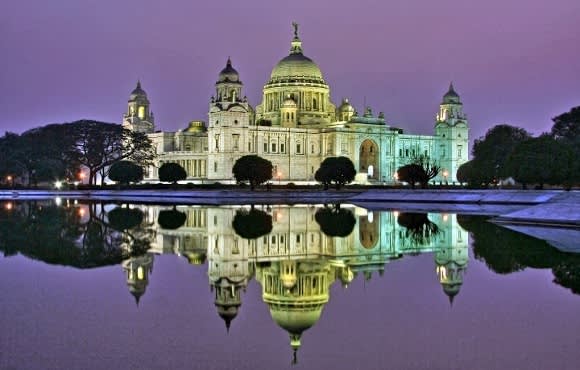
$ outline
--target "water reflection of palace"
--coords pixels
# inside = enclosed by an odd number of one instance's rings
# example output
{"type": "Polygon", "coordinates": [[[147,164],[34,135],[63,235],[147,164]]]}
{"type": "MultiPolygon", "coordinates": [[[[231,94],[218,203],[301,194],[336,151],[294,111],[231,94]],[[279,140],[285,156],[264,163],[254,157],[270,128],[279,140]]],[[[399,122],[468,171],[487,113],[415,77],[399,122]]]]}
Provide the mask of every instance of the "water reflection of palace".
{"type": "MultiPolygon", "coordinates": [[[[144,293],[153,262],[153,254],[173,253],[186,257],[191,264],[208,264],[209,283],[215,294],[214,303],[228,330],[242,304],[242,295],[251,279],[255,277],[262,287],[262,299],[268,306],[273,320],[289,333],[291,346],[295,353],[300,346],[302,333],[318,321],[324,307],[328,303],[330,286],[337,281],[345,287],[359,275],[368,280],[376,273],[382,275],[388,262],[405,256],[434,252],[436,275],[451,303],[459,292],[468,260],[468,233],[458,226],[455,215],[387,212],[371,212],[360,208],[343,206],[342,210],[353,219],[354,225],[346,237],[331,237],[325,229],[340,224],[340,220],[329,219],[330,226],[316,217],[325,208],[310,206],[282,206],[260,207],[271,219],[271,232],[253,239],[246,239],[237,234],[232,225],[236,215],[247,213],[247,208],[233,207],[206,208],[189,206],[173,208],[174,215],[185,214],[183,225],[156,229],[155,238],[147,255],[131,258],[123,263],[131,293],[137,298],[144,293]]],[[[161,212],[168,211],[158,207],[144,207],[146,222],[164,224],[159,217],[161,212]]],[[[330,217],[337,212],[329,211],[330,217]]]]}

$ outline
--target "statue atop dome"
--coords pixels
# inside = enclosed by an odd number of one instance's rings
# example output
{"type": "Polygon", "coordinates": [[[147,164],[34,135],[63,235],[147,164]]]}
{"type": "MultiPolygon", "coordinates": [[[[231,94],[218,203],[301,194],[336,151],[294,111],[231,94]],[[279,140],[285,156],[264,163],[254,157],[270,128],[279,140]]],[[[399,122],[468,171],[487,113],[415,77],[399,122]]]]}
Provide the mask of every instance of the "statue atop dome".
{"type": "Polygon", "coordinates": [[[298,36],[298,28],[299,24],[293,20],[292,25],[294,29],[294,38],[296,39],[300,38],[298,36]]]}

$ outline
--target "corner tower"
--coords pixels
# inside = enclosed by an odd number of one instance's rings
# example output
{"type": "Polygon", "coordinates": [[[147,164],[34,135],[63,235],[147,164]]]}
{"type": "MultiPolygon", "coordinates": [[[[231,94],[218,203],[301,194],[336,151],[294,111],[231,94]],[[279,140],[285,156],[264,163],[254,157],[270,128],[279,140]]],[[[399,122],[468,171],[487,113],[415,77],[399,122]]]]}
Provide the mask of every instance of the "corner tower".
{"type": "Polygon", "coordinates": [[[229,57],[226,64],[219,74],[215,85],[216,95],[211,97],[209,109],[208,144],[208,159],[207,176],[211,179],[228,179],[232,177],[232,168],[236,159],[245,154],[246,148],[249,153],[254,150],[254,140],[248,127],[253,124],[254,113],[246,97],[241,94],[243,85],[240,79],[239,74],[233,66],[229,57]]]}
{"type": "Polygon", "coordinates": [[[467,117],[463,110],[463,105],[458,94],[451,83],[447,92],[444,96],[439,108],[439,112],[436,116],[435,131],[435,146],[436,158],[439,162],[441,166],[441,171],[439,175],[435,180],[451,183],[457,181],[457,169],[464,163],[468,161],[469,145],[469,128],[467,122],[467,117]]]}
{"type": "Polygon", "coordinates": [[[123,116],[123,120],[122,127],[139,132],[148,133],[154,132],[154,116],[152,111],[150,111],[150,103],[146,93],[142,88],[139,80],[135,89],[131,93],[129,98],[127,111],[123,116]]]}

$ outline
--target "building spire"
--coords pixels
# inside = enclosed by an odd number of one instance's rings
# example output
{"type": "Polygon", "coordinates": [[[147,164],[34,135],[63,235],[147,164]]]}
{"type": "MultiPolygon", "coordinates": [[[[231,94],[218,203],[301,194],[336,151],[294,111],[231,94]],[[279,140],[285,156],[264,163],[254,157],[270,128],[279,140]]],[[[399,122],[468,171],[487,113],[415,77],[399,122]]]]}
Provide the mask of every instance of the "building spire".
{"type": "Polygon", "coordinates": [[[299,26],[297,22],[292,22],[292,25],[294,29],[294,36],[291,43],[291,47],[290,54],[302,54],[302,44],[300,39],[298,35],[298,26],[299,26]]]}

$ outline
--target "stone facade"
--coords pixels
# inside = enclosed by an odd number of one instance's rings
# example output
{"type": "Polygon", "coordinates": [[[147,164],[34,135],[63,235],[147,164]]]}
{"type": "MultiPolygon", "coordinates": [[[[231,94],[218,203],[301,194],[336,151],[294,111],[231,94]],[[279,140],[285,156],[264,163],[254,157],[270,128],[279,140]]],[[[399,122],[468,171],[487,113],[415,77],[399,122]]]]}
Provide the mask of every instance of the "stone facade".
{"type": "Polygon", "coordinates": [[[375,116],[370,107],[365,107],[363,114],[359,114],[345,98],[337,109],[330,96],[330,88],[317,64],[305,56],[296,25],[289,55],[282,59],[273,69],[269,81],[264,85],[262,101],[254,110],[243,93],[243,84],[230,59],[218,76],[215,95],[210,98],[208,127],[200,121],[194,121],[184,130],[176,132],[154,132],[153,114],[149,112],[149,100],[139,84],[131,95],[123,122],[125,127],[149,133],[156,147],[158,156],[156,166],[147,171],[146,181],[157,181],[157,167],[166,162],[176,162],[186,169],[188,176],[187,182],[215,181],[228,182],[233,180],[232,168],[236,160],[244,155],[255,154],[271,161],[274,167],[273,180],[281,182],[311,182],[322,161],[329,156],[347,156],[352,160],[358,173],[355,180],[360,183],[392,182],[397,168],[410,162],[417,156],[424,155],[438,162],[442,169],[435,181],[456,182],[457,167],[468,160],[469,129],[460,98],[451,84],[440,105],[434,125],[435,132],[433,136],[405,134],[402,129],[390,126],[382,112],[375,116]]]}

